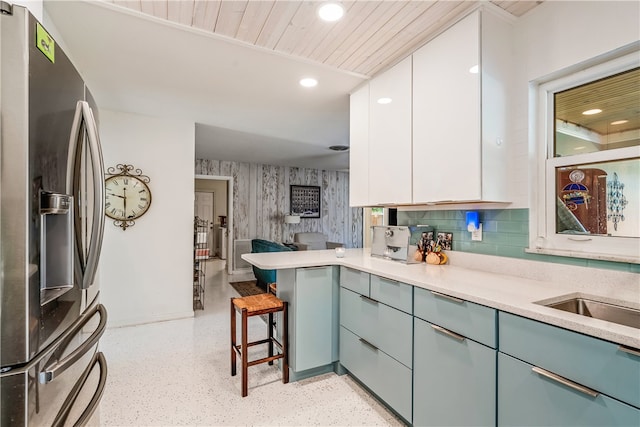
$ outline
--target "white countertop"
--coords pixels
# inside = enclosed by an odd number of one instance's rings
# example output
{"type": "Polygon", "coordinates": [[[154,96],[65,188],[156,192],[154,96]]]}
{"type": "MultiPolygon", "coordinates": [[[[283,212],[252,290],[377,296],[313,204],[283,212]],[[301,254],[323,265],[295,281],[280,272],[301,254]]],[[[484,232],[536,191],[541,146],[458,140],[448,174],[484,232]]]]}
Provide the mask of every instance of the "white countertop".
{"type": "Polygon", "coordinates": [[[404,264],[399,262],[372,257],[367,249],[347,249],[344,258],[336,258],[334,250],[321,250],[289,252],[250,253],[241,255],[243,259],[261,269],[285,269],[331,265],[342,265],[445,294],[610,341],[640,349],[640,330],[543,306],[537,302],[549,303],[577,296],[593,296],[602,301],[633,308],[640,309],[640,275],[615,271],[520,260],[493,256],[464,255],[454,252],[447,252],[453,265],[404,264]],[[499,273],[502,269],[511,270],[509,274],[499,273]],[[478,260],[487,266],[478,267],[478,260]]]}

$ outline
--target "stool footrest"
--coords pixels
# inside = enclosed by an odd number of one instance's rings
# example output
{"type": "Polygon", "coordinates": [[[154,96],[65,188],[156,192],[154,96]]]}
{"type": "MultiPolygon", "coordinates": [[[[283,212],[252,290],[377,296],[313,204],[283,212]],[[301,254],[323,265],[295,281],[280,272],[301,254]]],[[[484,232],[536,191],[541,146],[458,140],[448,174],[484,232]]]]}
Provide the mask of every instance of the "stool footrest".
{"type": "Polygon", "coordinates": [[[282,359],[284,356],[281,354],[263,358],[252,361],[248,361],[247,365],[250,366],[268,362],[271,362],[278,359],[282,359]]]}
{"type": "MultiPolygon", "coordinates": [[[[282,345],[279,341],[274,338],[268,338],[263,340],[247,343],[247,348],[257,345],[270,343],[270,341],[274,344],[281,350],[282,350],[282,345]]],[[[233,348],[242,359],[242,344],[232,345],[233,348]]]]}

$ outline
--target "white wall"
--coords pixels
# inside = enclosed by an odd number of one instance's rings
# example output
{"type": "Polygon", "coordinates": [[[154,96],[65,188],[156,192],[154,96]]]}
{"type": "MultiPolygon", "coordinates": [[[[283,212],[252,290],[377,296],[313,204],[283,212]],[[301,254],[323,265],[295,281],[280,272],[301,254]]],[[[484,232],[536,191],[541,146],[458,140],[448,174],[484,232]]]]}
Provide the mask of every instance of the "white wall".
{"type": "Polygon", "coordinates": [[[510,192],[512,203],[509,208],[529,208],[529,188],[534,184],[527,173],[529,166],[529,127],[534,126],[532,113],[529,109],[529,82],[559,71],[638,40],[640,36],[640,2],[632,1],[546,1],[516,21],[514,35],[514,47],[516,70],[511,102],[513,115],[511,140],[509,158],[509,175],[510,192]]]}
{"type": "Polygon", "coordinates": [[[100,267],[101,300],[109,312],[108,327],[128,325],[193,316],[192,303],[192,273],[194,189],[193,165],[195,153],[195,123],[106,110],[101,110],[99,120],[105,168],[121,163],[131,164],[150,177],[150,187],[152,198],[150,209],[133,227],[123,230],[107,218],[100,267]]]}

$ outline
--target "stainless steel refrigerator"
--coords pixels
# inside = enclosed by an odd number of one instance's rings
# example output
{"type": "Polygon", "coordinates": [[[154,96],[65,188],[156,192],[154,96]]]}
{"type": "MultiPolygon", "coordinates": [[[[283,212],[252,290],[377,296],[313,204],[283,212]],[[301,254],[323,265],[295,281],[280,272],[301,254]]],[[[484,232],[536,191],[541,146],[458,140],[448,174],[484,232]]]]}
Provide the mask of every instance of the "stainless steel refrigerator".
{"type": "Polygon", "coordinates": [[[0,92],[1,96],[0,125],[0,362],[0,426],[22,426],[81,425],[86,423],[98,405],[105,386],[107,370],[105,359],[97,346],[106,326],[107,312],[99,302],[99,285],[96,279],[104,226],[104,172],[93,99],[77,70],[41,24],[24,8],[0,1],[0,92]]]}

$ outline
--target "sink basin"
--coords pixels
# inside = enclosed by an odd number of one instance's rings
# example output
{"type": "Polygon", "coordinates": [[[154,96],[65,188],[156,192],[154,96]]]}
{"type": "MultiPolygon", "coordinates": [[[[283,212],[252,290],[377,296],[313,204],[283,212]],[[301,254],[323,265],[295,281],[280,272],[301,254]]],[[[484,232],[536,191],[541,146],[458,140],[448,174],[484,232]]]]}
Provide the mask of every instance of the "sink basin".
{"type": "Polygon", "coordinates": [[[545,304],[546,306],[564,311],[615,323],[640,329],[640,310],[611,304],[590,299],[584,298],[572,298],[570,299],[553,303],[545,304]]]}

